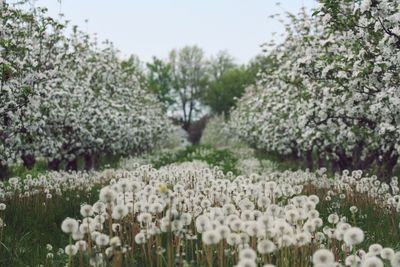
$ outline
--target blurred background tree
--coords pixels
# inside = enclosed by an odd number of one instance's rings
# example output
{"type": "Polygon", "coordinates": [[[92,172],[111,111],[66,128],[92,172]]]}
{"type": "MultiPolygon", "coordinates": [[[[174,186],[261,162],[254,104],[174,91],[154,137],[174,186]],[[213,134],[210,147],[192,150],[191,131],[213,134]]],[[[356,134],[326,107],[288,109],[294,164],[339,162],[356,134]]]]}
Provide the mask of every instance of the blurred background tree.
{"type": "Polygon", "coordinates": [[[235,106],[236,99],[241,97],[246,87],[252,83],[253,79],[251,73],[243,66],[236,66],[230,68],[226,70],[215,80],[209,82],[209,85],[203,98],[203,102],[210,107],[212,113],[218,114],[222,114],[228,117],[230,109],[235,106]]]}
{"type": "Polygon", "coordinates": [[[197,142],[201,136],[201,132],[208,120],[208,117],[215,115],[224,115],[225,119],[229,117],[230,110],[236,105],[236,100],[240,98],[244,93],[246,88],[256,82],[258,73],[268,73],[268,69],[273,66],[271,58],[259,55],[246,64],[237,64],[233,56],[226,51],[220,51],[214,56],[207,58],[203,51],[200,47],[193,45],[170,51],[168,59],[162,59],[154,57],[146,65],[145,75],[147,88],[156,95],[159,101],[163,103],[164,109],[174,121],[189,133],[189,139],[193,142],[197,142]]]}
{"type": "Polygon", "coordinates": [[[147,84],[150,91],[155,94],[160,102],[164,104],[164,108],[165,110],[176,101],[171,97],[172,84],[171,69],[171,65],[167,62],[165,62],[159,58],[153,57],[151,62],[146,64],[147,68],[147,84]]]}

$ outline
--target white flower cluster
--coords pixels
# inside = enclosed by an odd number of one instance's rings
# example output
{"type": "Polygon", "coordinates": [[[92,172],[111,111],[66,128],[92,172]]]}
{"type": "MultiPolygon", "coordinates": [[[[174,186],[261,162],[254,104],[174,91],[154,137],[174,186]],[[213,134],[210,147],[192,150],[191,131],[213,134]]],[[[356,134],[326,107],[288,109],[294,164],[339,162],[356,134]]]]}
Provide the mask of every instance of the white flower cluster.
{"type": "Polygon", "coordinates": [[[373,165],[378,166],[382,178],[390,178],[400,152],[400,101],[400,77],[398,71],[400,49],[399,2],[386,0],[380,1],[334,1],[322,0],[317,14],[311,17],[304,12],[296,16],[290,16],[291,22],[287,25],[287,36],[285,41],[270,51],[268,55],[272,62],[266,72],[260,74],[260,80],[256,86],[248,88],[244,96],[239,100],[237,109],[231,115],[230,130],[255,147],[268,151],[295,157],[314,158],[314,162],[331,161],[333,170],[354,169],[364,169],[373,165]]]}
{"type": "Polygon", "coordinates": [[[39,157],[52,161],[70,161],[81,155],[102,153],[119,154],[137,153],[154,147],[169,130],[168,121],[155,97],[142,88],[135,65],[119,58],[118,52],[109,41],[100,47],[94,39],[74,27],[69,37],[63,31],[68,25],[46,16],[45,9],[37,8],[26,11],[20,7],[5,3],[0,12],[2,21],[0,51],[1,68],[0,73],[0,162],[4,166],[18,160],[39,157]]]}
{"type": "MultiPolygon", "coordinates": [[[[68,192],[84,193],[89,192],[96,186],[104,185],[113,179],[117,179],[124,176],[124,171],[120,170],[118,171],[110,169],[107,169],[103,171],[93,172],[58,172],[52,171],[34,178],[29,175],[24,178],[14,177],[4,182],[0,180],[0,200],[7,200],[11,198],[28,199],[38,196],[44,196],[50,200],[53,196],[63,196],[63,193],[68,192]]],[[[135,169],[139,168],[138,164],[135,169]]],[[[1,203],[0,205],[0,211],[1,209],[1,203]]]]}
{"type": "MultiPolygon", "coordinates": [[[[142,259],[142,265],[153,264],[160,258],[171,260],[176,257],[181,262],[186,261],[191,247],[198,263],[210,266],[215,256],[223,266],[256,266],[260,262],[264,264],[277,264],[281,261],[290,260],[291,266],[309,266],[305,257],[297,257],[294,255],[307,255],[316,251],[312,260],[315,266],[341,266],[332,264],[336,261],[333,252],[316,249],[327,246],[334,251],[338,249],[349,255],[355,245],[362,243],[364,239],[364,232],[348,223],[346,219],[335,214],[330,215],[327,223],[322,220],[316,208],[322,196],[326,202],[335,197],[354,199],[362,195],[375,200],[374,204],[394,210],[399,207],[400,196],[396,178],[391,185],[379,182],[375,177],[363,177],[361,172],[346,172],[332,180],[322,173],[326,170],[320,170],[316,173],[302,172],[273,172],[262,175],[238,176],[226,175],[199,162],[168,165],[157,170],[148,165],[131,172],[124,172],[124,176],[101,189],[98,202],[91,205],[84,204],[81,208],[82,221],[66,218],[62,225],[62,230],[73,237],[76,243],[68,245],[65,250],[67,254],[73,255],[78,252],[90,254],[92,267],[99,262],[110,262],[116,258],[128,260],[133,257],[142,259]],[[140,246],[144,255],[131,254],[140,246]]],[[[368,253],[359,250],[357,255],[346,257],[347,266],[355,266],[347,262],[359,262],[365,264],[382,261],[378,256],[395,262],[397,255],[388,248],[381,252],[379,245],[373,245],[368,253]]],[[[356,212],[356,208],[352,206],[351,211],[356,212]]]]}
{"type": "Polygon", "coordinates": [[[206,128],[203,130],[200,142],[207,145],[211,145],[215,147],[224,147],[229,146],[231,147],[237,144],[239,141],[237,137],[229,132],[226,126],[226,122],[224,116],[220,115],[215,115],[210,118],[207,122],[206,128]]]}

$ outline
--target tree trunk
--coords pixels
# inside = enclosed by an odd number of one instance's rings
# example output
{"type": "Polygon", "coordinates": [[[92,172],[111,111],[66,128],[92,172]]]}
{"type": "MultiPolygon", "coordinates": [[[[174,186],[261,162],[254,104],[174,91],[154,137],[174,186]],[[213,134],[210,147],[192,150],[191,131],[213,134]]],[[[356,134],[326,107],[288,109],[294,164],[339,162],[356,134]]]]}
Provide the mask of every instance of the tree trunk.
{"type": "Polygon", "coordinates": [[[21,156],[21,157],[23,161],[23,165],[29,170],[31,170],[34,166],[36,162],[36,161],[35,157],[31,154],[25,154],[21,156]]]}
{"type": "Polygon", "coordinates": [[[292,144],[292,147],[290,156],[293,161],[298,161],[299,159],[299,152],[297,148],[297,144],[292,144]]]}
{"type": "Polygon", "coordinates": [[[94,154],[93,153],[92,158],[93,168],[98,168],[100,166],[100,162],[102,153],[100,152],[98,152],[94,154]]]}
{"type": "Polygon", "coordinates": [[[352,159],[351,157],[347,157],[345,151],[341,150],[336,152],[339,158],[338,163],[340,170],[341,171],[346,170],[346,169],[350,171],[352,170],[352,159]]]}
{"type": "Polygon", "coordinates": [[[334,175],[336,172],[340,171],[339,162],[340,161],[336,160],[332,159],[331,162],[331,170],[334,175]]]}
{"type": "Polygon", "coordinates": [[[59,170],[61,161],[57,159],[54,159],[48,162],[48,169],[53,171],[57,171],[59,170]]]}
{"type": "Polygon", "coordinates": [[[373,152],[366,156],[366,158],[361,162],[360,169],[363,170],[370,169],[372,165],[377,159],[377,153],[375,152],[373,152]]]}
{"type": "Polygon", "coordinates": [[[75,159],[68,161],[66,165],[66,171],[77,171],[78,167],[78,162],[76,157],[75,159]]]}
{"type": "Polygon", "coordinates": [[[324,167],[324,163],[323,158],[321,155],[322,155],[320,151],[318,149],[316,153],[317,157],[317,167],[320,168],[324,167]]]}
{"type": "Polygon", "coordinates": [[[182,127],[186,132],[190,133],[190,129],[191,125],[189,121],[184,121],[182,127]]]}
{"type": "Polygon", "coordinates": [[[354,148],[352,152],[352,165],[355,170],[360,169],[361,169],[362,162],[361,160],[361,156],[363,148],[363,144],[362,142],[358,142],[356,146],[354,148]]]}
{"type": "Polygon", "coordinates": [[[4,164],[1,163],[1,160],[0,163],[0,180],[2,180],[6,179],[9,173],[8,165],[4,164]]]}
{"type": "Polygon", "coordinates": [[[392,177],[393,177],[393,172],[398,160],[399,156],[396,154],[392,155],[392,150],[388,151],[389,152],[384,153],[381,161],[379,161],[378,174],[378,179],[382,181],[384,181],[388,183],[390,182],[392,177]]]}
{"type": "Polygon", "coordinates": [[[306,167],[311,171],[313,170],[313,164],[312,149],[306,151],[305,159],[306,163],[306,167]]]}
{"type": "Polygon", "coordinates": [[[91,168],[92,170],[94,165],[93,158],[93,157],[91,153],[85,153],[84,156],[84,169],[87,171],[91,170],[91,168]]]}

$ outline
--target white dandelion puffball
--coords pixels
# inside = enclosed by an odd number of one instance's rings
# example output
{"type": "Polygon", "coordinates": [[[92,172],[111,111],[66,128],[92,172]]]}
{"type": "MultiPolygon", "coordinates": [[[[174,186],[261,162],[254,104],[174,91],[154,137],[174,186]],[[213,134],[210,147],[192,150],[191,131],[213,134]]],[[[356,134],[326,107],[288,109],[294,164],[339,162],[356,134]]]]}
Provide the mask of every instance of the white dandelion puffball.
{"type": "Polygon", "coordinates": [[[393,267],[400,267],[400,251],[398,252],[396,252],[392,257],[390,261],[392,266],[393,267]]]}
{"type": "Polygon", "coordinates": [[[259,241],[257,245],[257,249],[260,254],[266,254],[274,252],[276,250],[276,246],[272,241],[268,240],[261,240],[263,241],[259,241]]]}
{"type": "Polygon", "coordinates": [[[78,250],[76,246],[74,245],[67,245],[65,248],[65,252],[68,256],[72,256],[76,254],[78,250]]]}
{"type": "Polygon", "coordinates": [[[218,231],[214,230],[210,230],[205,232],[202,234],[202,241],[207,245],[211,245],[219,243],[219,242],[221,239],[220,233],[218,231]]]}
{"type": "Polygon", "coordinates": [[[241,259],[236,266],[239,267],[257,267],[257,266],[256,262],[250,259],[241,259]]]}
{"type": "Polygon", "coordinates": [[[374,256],[370,257],[368,257],[363,260],[361,264],[361,267],[382,267],[384,266],[382,260],[374,256]]]}
{"type": "Polygon", "coordinates": [[[240,260],[245,259],[249,259],[255,261],[257,257],[257,255],[255,251],[254,250],[250,248],[248,248],[240,250],[239,254],[239,258],[240,260]]]}
{"type": "Polygon", "coordinates": [[[78,221],[72,218],[66,218],[62,223],[61,228],[64,233],[71,234],[77,232],[79,226],[78,221]]]}
{"type": "Polygon", "coordinates": [[[109,203],[113,202],[116,197],[116,196],[113,190],[112,191],[109,187],[105,187],[100,190],[99,200],[105,203],[109,203]]]}
{"type": "Polygon", "coordinates": [[[353,267],[357,267],[359,266],[361,262],[361,258],[359,256],[355,255],[349,255],[351,256],[347,256],[345,260],[345,265],[348,266],[353,267]]]}
{"type": "Polygon", "coordinates": [[[355,245],[360,243],[363,242],[364,238],[364,233],[360,228],[356,227],[352,227],[348,229],[344,232],[343,241],[348,245],[355,245]]]}
{"type": "Polygon", "coordinates": [[[391,260],[395,254],[394,250],[391,248],[383,248],[380,253],[380,255],[382,258],[383,259],[391,260]]]}
{"type": "Polygon", "coordinates": [[[374,244],[370,245],[368,252],[374,255],[379,255],[381,252],[383,248],[380,244],[374,244]]]}
{"type": "Polygon", "coordinates": [[[328,217],[328,222],[332,224],[337,224],[339,221],[339,216],[336,214],[330,214],[328,217]]]}
{"type": "Polygon", "coordinates": [[[104,234],[99,234],[96,238],[95,240],[97,245],[101,247],[105,246],[109,244],[109,236],[108,236],[104,234]]]}
{"type": "Polygon", "coordinates": [[[334,257],[333,253],[329,250],[325,249],[318,249],[313,255],[312,260],[314,265],[326,265],[334,263],[334,257]]]}
{"type": "Polygon", "coordinates": [[[80,211],[81,215],[84,217],[89,217],[93,215],[93,209],[91,205],[86,205],[88,204],[81,206],[80,211]]]}
{"type": "Polygon", "coordinates": [[[136,234],[135,238],[135,242],[140,245],[140,244],[144,244],[146,241],[146,237],[144,233],[142,232],[138,232],[140,233],[136,234]]]}

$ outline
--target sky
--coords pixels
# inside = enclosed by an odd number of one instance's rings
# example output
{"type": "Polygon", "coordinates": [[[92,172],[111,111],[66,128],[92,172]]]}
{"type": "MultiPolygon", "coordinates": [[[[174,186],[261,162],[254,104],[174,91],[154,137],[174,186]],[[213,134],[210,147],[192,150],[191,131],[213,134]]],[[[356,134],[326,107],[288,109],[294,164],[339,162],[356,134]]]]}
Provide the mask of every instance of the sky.
{"type": "Polygon", "coordinates": [[[96,33],[99,41],[107,39],[113,42],[120,51],[123,58],[133,54],[137,55],[142,61],[148,62],[154,56],[161,58],[166,58],[170,50],[188,45],[198,45],[204,50],[207,56],[214,55],[221,50],[226,50],[236,59],[237,63],[245,63],[261,52],[260,45],[274,38],[280,38],[271,34],[274,32],[283,33],[283,26],[268,16],[277,13],[291,12],[297,13],[303,5],[308,9],[316,7],[316,0],[280,0],[280,5],[276,5],[276,0],[106,0],[62,0],[60,5],[59,0],[36,0],[34,5],[47,7],[51,16],[58,16],[60,10],[64,14],[64,18],[70,20],[72,25],[78,25],[81,29],[90,33],[96,33]]]}

